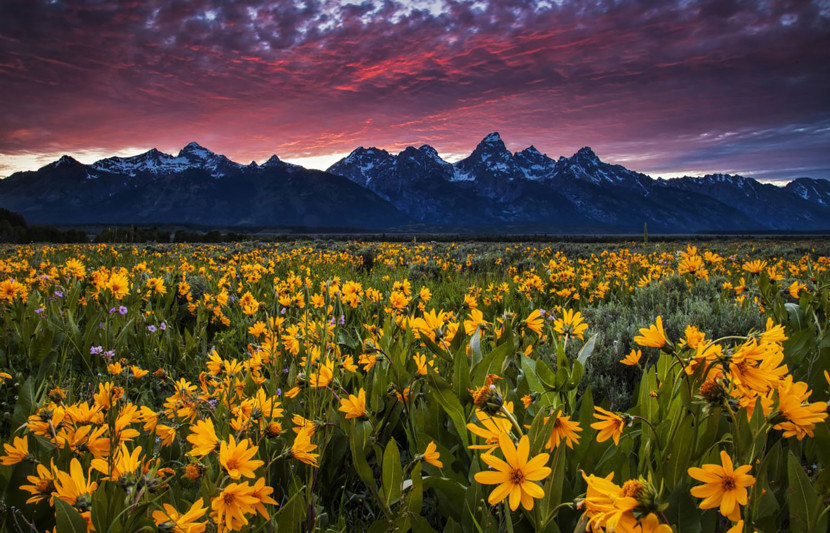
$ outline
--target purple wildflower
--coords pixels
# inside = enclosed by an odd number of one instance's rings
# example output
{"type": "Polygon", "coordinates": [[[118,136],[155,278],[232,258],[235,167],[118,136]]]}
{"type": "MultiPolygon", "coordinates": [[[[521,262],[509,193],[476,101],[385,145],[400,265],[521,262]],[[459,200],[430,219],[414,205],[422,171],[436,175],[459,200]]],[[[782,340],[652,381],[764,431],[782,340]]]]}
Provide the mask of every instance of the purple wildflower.
{"type": "Polygon", "coordinates": [[[155,333],[157,329],[155,325],[149,325],[148,328],[147,328],[150,333],[155,333]]]}
{"type": "Polygon", "coordinates": [[[122,315],[126,315],[128,311],[127,307],[122,305],[120,307],[119,305],[118,312],[122,315]]]}

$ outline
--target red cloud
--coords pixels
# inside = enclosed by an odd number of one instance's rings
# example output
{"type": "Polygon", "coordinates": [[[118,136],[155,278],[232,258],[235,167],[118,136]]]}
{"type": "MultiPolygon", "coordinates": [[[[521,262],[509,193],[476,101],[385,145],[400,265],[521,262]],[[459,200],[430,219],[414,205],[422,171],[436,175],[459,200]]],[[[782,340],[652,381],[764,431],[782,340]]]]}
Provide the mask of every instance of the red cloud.
{"type": "Polygon", "coordinates": [[[273,152],[284,158],[349,151],[359,144],[392,147],[429,142],[445,153],[467,153],[481,136],[497,128],[514,150],[532,143],[556,157],[590,143],[607,159],[621,158],[634,169],[657,172],[687,169],[766,171],[782,177],[795,169],[819,176],[830,167],[826,147],[830,139],[830,13],[803,1],[776,2],[772,8],[710,0],[679,3],[642,0],[611,5],[567,1],[544,10],[520,1],[471,2],[446,0],[440,13],[410,9],[405,2],[370,2],[342,7],[330,2],[220,2],[216,0],[88,3],[72,0],[45,5],[15,0],[0,5],[0,90],[3,94],[0,154],[101,149],[115,151],[130,146],[176,147],[194,139],[243,162],[273,152]],[[745,133],[716,141],[708,140],[730,130],[745,133]]]}

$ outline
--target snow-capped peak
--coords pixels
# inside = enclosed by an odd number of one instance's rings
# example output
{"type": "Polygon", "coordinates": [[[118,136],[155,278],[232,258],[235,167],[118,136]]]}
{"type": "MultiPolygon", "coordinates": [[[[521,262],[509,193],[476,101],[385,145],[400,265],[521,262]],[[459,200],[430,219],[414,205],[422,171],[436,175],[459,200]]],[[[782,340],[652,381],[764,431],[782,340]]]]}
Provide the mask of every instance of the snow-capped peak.
{"type": "Polygon", "coordinates": [[[179,152],[178,157],[196,158],[204,160],[216,155],[216,154],[200,145],[196,142],[190,142],[179,152]]]}
{"type": "Polygon", "coordinates": [[[600,160],[593,150],[587,146],[580,149],[574,154],[573,158],[583,161],[598,164],[600,160]]]}
{"type": "Polygon", "coordinates": [[[57,168],[63,166],[72,166],[82,164],[76,160],[68,155],[64,155],[56,161],[46,166],[53,168],[57,168]]]}
{"type": "Polygon", "coordinates": [[[816,203],[822,206],[830,206],[830,181],[826,180],[806,178],[797,178],[786,185],[785,188],[803,199],[816,203]]]}
{"type": "Polygon", "coordinates": [[[487,135],[467,158],[457,162],[453,165],[454,173],[451,181],[462,181],[507,182],[514,180],[516,172],[513,155],[505,146],[498,132],[494,132],[487,135]]]}
{"type": "Polygon", "coordinates": [[[182,149],[176,157],[153,148],[146,152],[135,156],[127,157],[112,157],[100,160],[92,164],[90,178],[96,178],[102,173],[127,175],[133,177],[141,173],[149,173],[157,175],[175,174],[190,169],[205,169],[215,177],[223,176],[228,168],[242,168],[243,165],[232,162],[224,156],[215,154],[196,143],[192,141],[182,149]]]}
{"type": "Polygon", "coordinates": [[[284,163],[275,155],[271,155],[271,157],[266,161],[262,164],[262,167],[272,167],[280,165],[284,163]]]}
{"type": "Polygon", "coordinates": [[[436,149],[429,145],[425,144],[418,148],[419,151],[427,155],[431,158],[438,160],[443,161],[440,157],[436,149]]]}
{"type": "Polygon", "coordinates": [[[521,151],[514,154],[513,159],[516,165],[517,169],[526,180],[539,181],[551,178],[555,169],[556,162],[531,145],[531,146],[521,151]]]}
{"type": "Polygon", "coordinates": [[[503,143],[503,142],[498,132],[493,132],[484,137],[480,144],[499,143],[503,143]]]}

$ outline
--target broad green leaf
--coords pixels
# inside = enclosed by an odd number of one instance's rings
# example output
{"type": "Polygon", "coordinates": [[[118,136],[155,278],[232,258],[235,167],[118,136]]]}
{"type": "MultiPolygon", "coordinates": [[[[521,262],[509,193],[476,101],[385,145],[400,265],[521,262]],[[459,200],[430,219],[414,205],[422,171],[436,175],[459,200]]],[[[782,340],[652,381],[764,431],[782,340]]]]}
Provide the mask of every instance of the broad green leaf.
{"type": "Polygon", "coordinates": [[[421,512],[423,500],[423,483],[421,474],[422,464],[419,462],[413,469],[410,477],[411,487],[407,500],[407,509],[410,514],[419,515],[421,512]]]}
{"type": "Polygon", "coordinates": [[[466,418],[461,403],[447,383],[442,378],[431,374],[430,379],[431,385],[428,395],[433,398],[438,402],[447,414],[455,427],[461,439],[465,449],[469,442],[466,426],[466,418]]]}
{"type": "Polygon", "coordinates": [[[489,353],[477,364],[472,367],[472,382],[474,386],[482,386],[487,374],[501,374],[502,368],[506,357],[513,354],[514,347],[511,330],[507,329],[504,340],[489,353]]]}
{"type": "Polygon", "coordinates": [[[481,361],[483,357],[481,349],[481,328],[477,328],[471,338],[469,343],[473,366],[477,365],[481,361]]]}
{"type": "Polygon", "coordinates": [[[791,451],[788,457],[788,480],[787,501],[789,509],[789,523],[790,531],[794,533],[817,533],[826,531],[827,514],[823,515],[822,520],[818,521],[823,505],[821,498],[816,492],[809,477],[805,473],[799,460],[791,451]]]}
{"type": "Polygon", "coordinates": [[[77,510],[69,504],[59,498],[54,498],[56,518],[56,533],[87,533],[87,523],[77,510]]]}
{"type": "Polygon", "coordinates": [[[290,533],[303,530],[302,524],[307,512],[303,495],[304,491],[298,489],[284,505],[280,506],[276,519],[277,523],[277,530],[281,533],[285,532],[290,533]]]}
{"type": "Polygon", "coordinates": [[[522,356],[521,361],[521,366],[525,380],[526,380],[532,392],[543,394],[546,390],[538,378],[536,369],[537,365],[537,361],[522,356]]]}
{"type": "Polygon", "coordinates": [[[577,356],[577,360],[584,366],[585,366],[587,360],[593,353],[596,344],[597,338],[599,334],[597,333],[592,336],[588,339],[580,350],[577,356]]]}
{"type": "Polygon", "coordinates": [[[387,506],[391,506],[392,504],[400,499],[402,488],[402,468],[399,449],[395,440],[391,438],[388,442],[383,454],[382,473],[383,495],[387,506]]]}
{"type": "Polygon", "coordinates": [[[365,444],[367,439],[366,435],[367,429],[363,422],[356,422],[349,439],[350,447],[354,466],[361,480],[372,490],[376,490],[374,475],[366,459],[365,448],[365,444]]]}

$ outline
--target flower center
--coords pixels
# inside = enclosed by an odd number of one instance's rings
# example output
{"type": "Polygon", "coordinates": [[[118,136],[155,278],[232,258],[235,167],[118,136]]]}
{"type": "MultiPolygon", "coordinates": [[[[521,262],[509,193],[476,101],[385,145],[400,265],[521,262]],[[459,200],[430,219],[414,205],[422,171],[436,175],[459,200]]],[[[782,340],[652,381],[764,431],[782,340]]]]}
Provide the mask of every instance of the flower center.
{"type": "Polygon", "coordinates": [[[521,469],[516,469],[511,471],[510,476],[510,483],[517,485],[521,485],[525,479],[525,475],[521,469]]]}
{"type": "Polygon", "coordinates": [[[736,487],[735,479],[732,476],[726,475],[722,477],[722,484],[723,490],[727,492],[735,489],[736,487]]]}
{"type": "Polygon", "coordinates": [[[226,506],[233,506],[235,503],[235,494],[231,493],[227,493],[223,495],[223,501],[226,506]]]}
{"type": "Polygon", "coordinates": [[[622,487],[620,497],[636,497],[638,491],[642,488],[642,484],[636,480],[629,480],[624,483],[622,487]]]}

